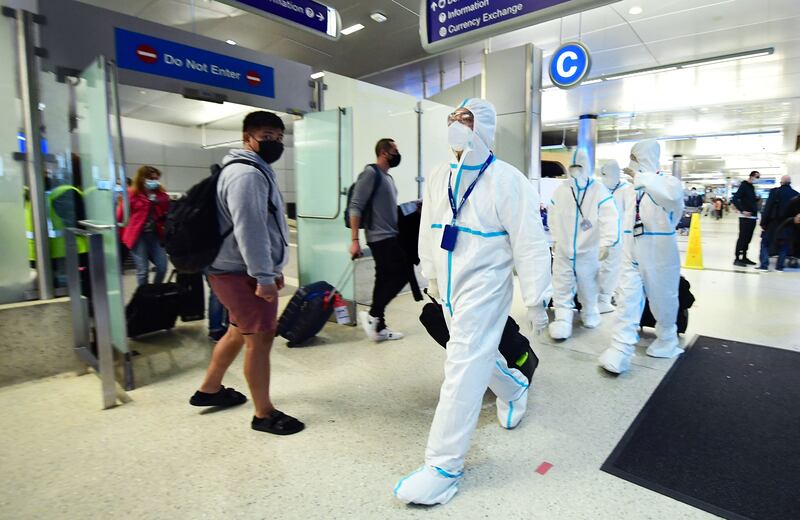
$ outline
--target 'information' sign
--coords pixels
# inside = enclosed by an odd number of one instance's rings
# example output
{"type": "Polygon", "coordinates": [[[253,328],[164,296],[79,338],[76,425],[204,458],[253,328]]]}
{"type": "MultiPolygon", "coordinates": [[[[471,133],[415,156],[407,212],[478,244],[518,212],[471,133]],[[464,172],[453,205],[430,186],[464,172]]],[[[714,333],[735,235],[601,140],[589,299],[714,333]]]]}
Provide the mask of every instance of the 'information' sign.
{"type": "Polygon", "coordinates": [[[421,11],[426,15],[420,17],[421,23],[420,33],[423,46],[428,52],[436,52],[481,40],[492,36],[585,10],[611,3],[617,0],[422,0],[421,11]]]}
{"type": "Polygon", "coordinates": [[[313,0],[218,0],[224,3],[245,10],[258,15],[264,16],[305,29],[311,32],[334,40],[338,39],[341,24],[338,12],[334,9],[313,0]]]}

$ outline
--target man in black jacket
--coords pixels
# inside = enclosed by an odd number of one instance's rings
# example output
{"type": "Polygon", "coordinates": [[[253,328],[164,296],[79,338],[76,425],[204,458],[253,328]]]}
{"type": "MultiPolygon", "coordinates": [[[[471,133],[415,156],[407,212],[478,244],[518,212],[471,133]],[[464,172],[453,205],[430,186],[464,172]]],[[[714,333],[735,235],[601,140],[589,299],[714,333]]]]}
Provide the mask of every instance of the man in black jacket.
{"type": "Polygon", "coordinates": [[[752,171],[748,179],[742,182],[732,201],[734,205],[740,213],[739,222],[739,235],[736,246],[734,265],[744,267],[751,265],[757,264],[747,258],[747,251],[754,232],[758,217],[757,215],[758,211],[757,206],[758,201],[753,184],[761,177],[759,171],[752,171]]]}
{"type": "Polygon", "coordinates": [[[781,179],[781,186],[771,190],[766,203],[763,208],[761,221],[762,235],[759,270],[768,270],[770,257],[773,252],[778,256],[776,267],[776,271],[783,271],[785,260],[788,254],[791,228],[782,225],[787,217],[790,202],[796,197],[800,196],[798,192],[791,187],[791,179],[789,175],[784,175],[781,179]]]}

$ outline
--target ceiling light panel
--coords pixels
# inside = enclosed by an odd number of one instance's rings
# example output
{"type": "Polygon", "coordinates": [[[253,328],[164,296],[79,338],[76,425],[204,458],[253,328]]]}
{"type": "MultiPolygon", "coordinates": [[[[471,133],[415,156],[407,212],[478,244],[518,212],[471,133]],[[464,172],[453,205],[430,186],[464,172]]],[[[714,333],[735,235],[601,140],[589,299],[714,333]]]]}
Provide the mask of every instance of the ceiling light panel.
{"type": "Polygon", "coordinates": [[[364,25],[363,25],[359,23],[346,28],[340,31],[342,35],[349,35],[364,29],[364,25]]]}

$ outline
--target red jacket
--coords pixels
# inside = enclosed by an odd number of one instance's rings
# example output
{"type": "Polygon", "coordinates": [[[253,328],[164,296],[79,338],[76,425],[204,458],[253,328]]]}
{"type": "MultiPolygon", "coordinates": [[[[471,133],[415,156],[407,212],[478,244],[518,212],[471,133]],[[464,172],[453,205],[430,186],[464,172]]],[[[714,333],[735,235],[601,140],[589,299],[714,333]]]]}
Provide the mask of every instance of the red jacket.
{"type": "MultiPolygon", "coordinates": [[[[121,240],[129,249],[133,249],[136,244],[143,229],[153,204],[156,204],[152,211],[155,224],[155,230],[162,241],[164,237],[164,225],[170,201],[168,196],[165,192],[161,191],[156,192],[156,200],[152,203],[145,194],[141,193],[136,194],[133,189],[129,189],[128,194],[130,202],[130,219],[128,225],[121,230],[121,240]]],[[[117,217],[118,221],[122,221],[123,217],[122,201],[117,208],[117,217]]]]}

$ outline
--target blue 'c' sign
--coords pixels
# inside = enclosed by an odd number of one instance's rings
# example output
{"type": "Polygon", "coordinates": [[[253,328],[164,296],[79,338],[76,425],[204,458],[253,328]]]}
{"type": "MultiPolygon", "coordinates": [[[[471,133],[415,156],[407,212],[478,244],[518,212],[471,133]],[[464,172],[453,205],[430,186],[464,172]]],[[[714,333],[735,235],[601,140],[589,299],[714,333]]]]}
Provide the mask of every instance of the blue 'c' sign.
{"type": "Polygon", "coordinates": [[[147,73],[271,98],[275,98],[274,68],[193,47],[121,29],[115,27],[116,53],[118,67],[147,73]]]}
{"type": "Polygon", "coordinates": [[[556,50],[552,57],[549,69],[549,75],[553,84],[560,88],[565,89],[573,88],[582,82],[589,73],[591,68],[591,60],[589,51],[582,43],[572,42],[563,45],[556,50]]]}

